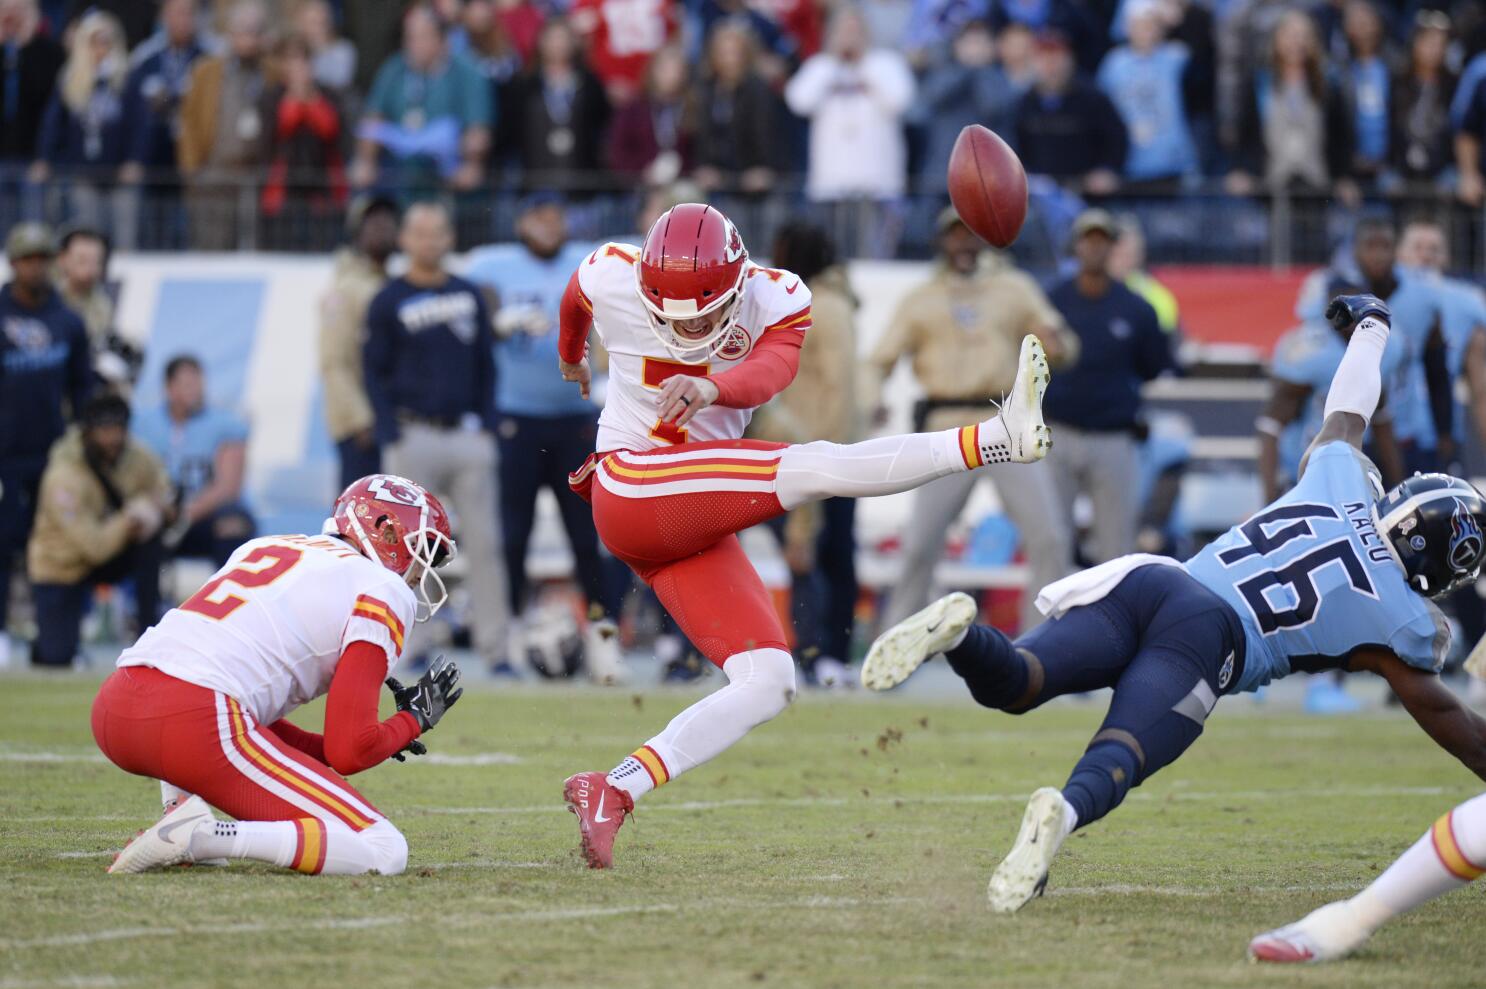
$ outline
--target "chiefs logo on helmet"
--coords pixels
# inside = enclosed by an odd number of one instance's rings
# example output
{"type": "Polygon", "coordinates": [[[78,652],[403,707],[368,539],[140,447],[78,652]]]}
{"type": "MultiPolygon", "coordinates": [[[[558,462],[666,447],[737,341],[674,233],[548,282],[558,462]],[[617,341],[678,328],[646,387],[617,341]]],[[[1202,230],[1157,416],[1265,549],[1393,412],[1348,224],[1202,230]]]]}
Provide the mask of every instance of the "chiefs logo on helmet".
{"type": "Polygon", "coordinates": [[[395,475],[379,474],[366,476],[350,485],[336,500],[332,517],[326,520],[321,532],[342,537],[363,555],[404,578],[415,589],[420,609],[417,621],[427,621],[445,602],[448,596],[441,577],[435,571],[453,559],[456,550],[447,513],[439,500],[413,481],[395,475]]]}

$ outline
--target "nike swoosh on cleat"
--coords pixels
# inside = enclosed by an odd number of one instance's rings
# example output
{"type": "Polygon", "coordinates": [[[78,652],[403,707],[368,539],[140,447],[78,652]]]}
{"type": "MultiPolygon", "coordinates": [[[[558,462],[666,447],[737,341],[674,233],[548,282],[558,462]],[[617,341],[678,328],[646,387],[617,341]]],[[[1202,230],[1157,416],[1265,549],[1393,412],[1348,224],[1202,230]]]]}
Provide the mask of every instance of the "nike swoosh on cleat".
{"type": "Polygon", "coordinates": [[[169,836],[172,833],[181,826],[194,823],[194,819],[190,821],[178,820],[162,827],[158,833],[158,837],[163,841],[169,844],[175,844],[169,836]]]}
{"type": "Polygon", "coordinates": [[[604,802],[606,798],[606,794],[601,794],[596,810],[594,819],[595,823],[607,823],[610,819],[603,815],[604,802]]]}
{"type": "Polygon", "coordinates": [[[943,624],[943,618],[925,629],[926,633],[931,634],[935,632],[943,624]]]}

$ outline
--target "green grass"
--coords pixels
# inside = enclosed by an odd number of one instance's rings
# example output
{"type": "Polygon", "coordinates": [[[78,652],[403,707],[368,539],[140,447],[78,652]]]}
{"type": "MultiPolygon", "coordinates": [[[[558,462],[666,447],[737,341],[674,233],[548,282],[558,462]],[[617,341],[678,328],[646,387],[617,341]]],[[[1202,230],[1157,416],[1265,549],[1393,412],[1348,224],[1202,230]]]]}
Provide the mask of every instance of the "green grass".
{"type": "Polygon", "coordinates": [[[92,681],[14,677],[0,680],[6,700],[0,726],[0,989],[37,985],[246,986],[916,986],[933,987],[1482,986],[1486,901],[1480,888],[1458,893],[1386,928],[1355,961],[1303,970],[1256,968],[1243,960],[1247,937],[1363,885],[1447,808],[1478,791],[1479,784],[1399,716],[1322,720],[1218,710],[1197,746],[1106,820],[1069,840],[1046,896],[1010,919],[987,913],[983,883],[1014,835],[1025,797],[1036,785],[1061,782],[1099,719],[1100,706],[1066,706],[1016,719],[968,706],[887,699],[809,697],[720,759],[650,796],[619,836],[617,869],[597,874],[580,867],[572,818],[559,807],[560,781],[572,771],[609,768],[694,696],[529,689],[471,692],[428,742],[440,756],[510,753],[520,762],[390,764],[357,778],[361,791],[403,830],[413,848],[408,873],[398,877],[306,877],[247,864],[134,877],[106,876],[107,853],[158,813],[158,788],[97,760],[87,723],[92,681]]]}

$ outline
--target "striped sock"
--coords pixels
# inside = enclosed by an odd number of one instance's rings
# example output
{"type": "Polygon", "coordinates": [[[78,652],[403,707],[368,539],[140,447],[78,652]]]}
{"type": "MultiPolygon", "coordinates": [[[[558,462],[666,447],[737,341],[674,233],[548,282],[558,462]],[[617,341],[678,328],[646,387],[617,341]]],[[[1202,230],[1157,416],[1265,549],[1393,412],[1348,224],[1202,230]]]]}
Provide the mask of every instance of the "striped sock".
{"type": "Polygon", "coordinates": [[[1372,883],[1350,900],[1359,921],[1371,931],[1388,919],[1461,887],[1486,873],[1486,795],[1480,795],[1460,805],[1437,820],[1434,826],[1372,883]]]}
{"type": "Polygon", "coordinates": [[[627,757],[606,776],[609,784],[628,793],[632,799],[637,799],[669,780],[670,774],[665,763],[652,747],[645,745],[627,757]]]}

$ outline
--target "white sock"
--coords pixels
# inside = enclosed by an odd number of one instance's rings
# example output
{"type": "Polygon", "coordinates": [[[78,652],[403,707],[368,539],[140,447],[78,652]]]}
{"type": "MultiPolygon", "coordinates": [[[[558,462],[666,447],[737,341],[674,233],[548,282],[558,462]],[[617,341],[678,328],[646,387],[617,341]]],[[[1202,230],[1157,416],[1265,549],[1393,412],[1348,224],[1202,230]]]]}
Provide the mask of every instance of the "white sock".
{"type": "Polygon", "coordinates": [[[265,862],[281,867],[288,867],[293,861],[297,845],[297,830],[294,822],[252,822],[216,821],[212,827],[199,829],[191,838],[191,855],[196,860],[217,858],[244,859],[265,862]]]}
{"type": "Polygon", "coordinates": [[[1486,793],[1463,803],[1436,821],[1434,826],[1370,885],[1350,900],[1358,921],[1372,931],[1389,919],[1463,886],[1486,872],[1486,793]]]}
{"type": "Polygon", "coordinates": [[[162,808],[168,810],[191,796],[189,792],[162,780],[160,784],[162,808]]]}
{"type": "MultiPolygon", "coordinates": [[[[973,434],[1005,436],[1007,431],[997,423],[993,431],[984,424],[978,427],[882,437],[851,444],[839,444],[823,441],[790,446],[781,451],[775,491],[783,508],[791,509],[808,502],[831,497],[865,497],[887,495],[912,490],[935,478],[972,469],[970,460],[979,456],[979,446],[973,434]]],[[[1003,438],[1001,444],[1009,460],[1009,445],[1003,438]]],[[[975,466],[993,461],[983,458],[975,466]]]]}
{"type": "Polygon", "coordinates": [[[230,858],[258,861],[311,874],[354,875],[376,872],[386,875],[397,875],[406,867],[407,842],[390,822],[382,819],[359,833],[339,823],[323,823],[311,817],[297,821],[253,822],[216,821],[212,827],[199,829],[191,838],[192,859],[230,858]]]}
{"type": "Polygon", "coordinates": [[[1064,827],[1063,837],[1066,837],[1076,829],[1078,822],[1078,815],[1077,811],[1070,802],[1064,799],[1063,803],[1064,827]]]}
{"type": "Polygon", "coordinates": [[[664,730],[619,764],[606,779],[636,799],[663,783],[714,758],[743,738],[752,728],[775,717],[787,707],[795,693],[794,662],[788,652],[767,647],[735,654],[722,665],[730,683],[679,713],[664,730]]]}

